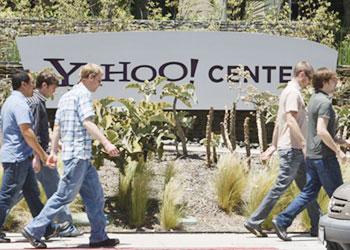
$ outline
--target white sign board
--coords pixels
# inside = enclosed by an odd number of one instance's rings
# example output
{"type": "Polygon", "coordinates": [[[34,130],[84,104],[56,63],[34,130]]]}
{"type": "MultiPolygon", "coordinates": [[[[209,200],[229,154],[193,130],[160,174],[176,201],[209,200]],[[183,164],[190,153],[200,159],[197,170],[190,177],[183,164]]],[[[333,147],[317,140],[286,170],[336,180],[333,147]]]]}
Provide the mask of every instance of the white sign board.
{"type": "MultiPolygon", "coordinates": [[[[30,37],[18,37],[17,41],[22,63],[25,69],[36,71],[49,67],[55,69],[63,78],[54,99],[48,103],[48,108],[55,108],[59,98],[69,87],[77,83],[79,79],[79,68],[86,63],[95,63],[101,65],[104,71],[103,87],[99,88],[93,98],[102,98],[107,96],[140,98],[136,91],[131,89],[126,90],[125,86],[131,82],[142,82],[146,80],[152,80],[157,76],[165,76],[171,81],[182,83],[194,82],[196,89],[197,103],[193,105],[193,109],[208,109],[212,106],[216,109],[224,109],[225,105],[230,106],[236,93],[234,89],[229,88],[227,81],[227,76],[232,74],[239,65],[243,65],[250,73],[252,77],[248,82],[261,90],[278,94],[277,84],[286,82],[291,79],[292,68],[298,61],[303,60],[309,61],[315,68],[322,67],[328,67],[335,70],[337,59],[337,51],[321,44],[307,40],[254,33],[214,32],[115,32],[111,33],[93,33],[62,35],[49,35],[30,37]]],[[[240,103],[237,109],[251,109],[251,106],[240,103]]],[[[242,81],[243,91],[248,83],[242,81]]]]}

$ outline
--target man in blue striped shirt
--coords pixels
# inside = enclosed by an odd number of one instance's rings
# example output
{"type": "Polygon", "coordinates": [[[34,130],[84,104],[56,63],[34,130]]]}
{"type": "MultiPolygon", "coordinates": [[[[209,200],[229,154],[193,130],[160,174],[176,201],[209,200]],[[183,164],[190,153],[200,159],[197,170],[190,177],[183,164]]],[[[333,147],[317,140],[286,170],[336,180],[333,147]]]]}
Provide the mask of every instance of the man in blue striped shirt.
{"type": "Polygon", "coordinates": [[[52,147],[50,156],[48,162],[53,162],[57,161],[58,142],[61,138],[62,146],[62,158],[64,165],[64,173],[59,184],[57,192],[48,200],[40,215],[34,218],[32,222],[27,225],[22,232],[23,236],[26,237],[35,248],[46,248],[46,244],[40,239],[44,234],[46,226],[50,224],[60,210],[66,205],[73,201],[76,196],[79,192],[84,202],[91,226],[90,247],[113,247],[119,243],[118,239],[109,239],[105,231],[106,225],[106,219],[104,215],[104,197],[102,187],[96,170],[91,161],[91,148],[92,138],[97,139],[104,146],[105,150],[110,156],[115,157],[119,155],[117,148],[106,138],[93,121],[94,113],[91,97],[91,93],[96,91],[100,85],[103,75],[101,67],[94,64],[88,64],[83,66],[80,72],[81,82],[74,86],[70,91],[63,95],[59,102],[55,122],[52,140],[52,147]]]}

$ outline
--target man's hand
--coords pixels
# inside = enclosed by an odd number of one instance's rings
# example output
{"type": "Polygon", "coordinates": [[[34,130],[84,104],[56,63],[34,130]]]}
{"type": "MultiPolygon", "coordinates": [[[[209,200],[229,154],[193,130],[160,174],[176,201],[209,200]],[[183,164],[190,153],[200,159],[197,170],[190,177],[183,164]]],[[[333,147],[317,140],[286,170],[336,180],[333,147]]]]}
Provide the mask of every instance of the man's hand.
{"type": "Polygon", "coordinates": [[[42,165],[40,160],[38,156],[34,156],[33,160],[32,161],[32,166],[35,173],[39,173],[41,171],[42,165]]]}
{"type": "Polygon", "coordinates": [[[53,169],[56,168],[57,164],[57,155],[53,154],[50,154],[50,157],[49,155],[46,161],[46,165],[51,168],[53,169]]]}
{"type": "Polygon", "coordinates": [[[345,140],[346,144],[346,147],[349,148],[350,148],[350,139],[346,139],[348,140],[345,140]]]}
{"type": "Polygon", "coordinates": [[[117,148],[112,144],[108,141],[106,141],[103,145],[105,150],[111,157],[115,157],[119,156],[119,152],[117,148]]]}
{"type": "Polygon", "coordinates": [[[302,148],[302,152],[303,154],[305,160],[306,158],[306,147],[304,147],[302,148]]]}
{"type": "Polygon", "coordinates": [[[340,162],[340,163],[345,164],[347,159],[346,160],[346,155],[340,148],[337,153],[337,157],[340,162]]]}
{"type": "Polygon", "coordinates": [[[261,158],[262,161],[266,161],[270,159],[273,153],[275,152],[276,148],[274,145],[272,145],[262,153],[261,154],[260,158],[261,158]]]}

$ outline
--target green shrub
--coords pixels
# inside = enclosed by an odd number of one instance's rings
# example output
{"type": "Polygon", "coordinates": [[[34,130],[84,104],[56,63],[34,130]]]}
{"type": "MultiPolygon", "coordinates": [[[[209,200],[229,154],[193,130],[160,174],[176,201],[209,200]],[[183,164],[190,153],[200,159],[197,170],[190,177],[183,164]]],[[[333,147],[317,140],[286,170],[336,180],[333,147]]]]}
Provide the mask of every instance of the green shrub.
{"type": "Polygon", "coordinates": [[[350,34],[348,34],[340,44],[338,51],[339,55],[338,56],[338,64],[341,65],[350,65],[350,34]]]}
{"type": "Polygon", "coordinates": [[[133,227],[141,227],[144,223],[147,210],[147,205],[149,198],[150,188],[150,184],[152,173],[147,166],[143,161],[137,162],[132,160],[125,168],[125,174],[121,174],[119,184],[118,203],[123,212],[127,215],[128,224],[133,227]]]}
{"type": "Polygon", "coordinates": [[[179,185],[173,177],[167,183],[164,190],[162,204],[160,210],[160,224],[163,229],[167,230],[179,228],[179,222],[183,214],[183,207],[181,204],[180,200],[182,196],[182,190],[179,185]]]}
{"type": "Polygon", "coordinates": [[[217,164],[218,168],[215,183],[216,192],[218,205],[222,209],[227,213],[231,213],[234,208],[242,201],[242,195],[246,184],[245,163],[234,154],[227,154],[221,156],[217,164]]]}
{"type": "Polygon", "coordinates": [[[144,166],[141,165],[135,170],[131,185],[131,209],[129,215],[129,224],[132,226],[139,227],[144,224],[147,210],[147,204],[149,199],[150,187],[150,182],[152,174],[145,164],[144,166]]]}
{"type": "Polygon", "coordinates": [[[164,176],[165,176],[164,184],[164,188],[166,186],[171,179],[172,178],[176,175],[175,165],[175,161],[169,161],[171,162],[167,162],[167,165],[164,176]]]}

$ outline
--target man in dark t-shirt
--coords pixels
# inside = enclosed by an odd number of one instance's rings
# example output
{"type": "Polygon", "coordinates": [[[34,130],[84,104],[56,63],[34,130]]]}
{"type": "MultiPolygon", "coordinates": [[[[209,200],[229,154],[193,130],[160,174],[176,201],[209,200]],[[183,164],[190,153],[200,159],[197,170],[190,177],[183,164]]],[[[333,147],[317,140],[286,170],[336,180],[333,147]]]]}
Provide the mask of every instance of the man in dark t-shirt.
{"type": "Polygon", "coordinates": [[[319,90],[311,97],[309,107],[308,105],[309,113],[308,133],[307,140],[307,155],[309,159],[322,159],[336,156],[336,152],[334,151],[325,144],[317,133],[317,128],[318,118],[324,119],[328,121],[327,130],[331,138],[336,138],[336,132],[337,128],[336,123],[336,115],[334,110],[332,106],[332,101],[329,95],[325,91],[319,90]]]}
{"type": "Polygon", "coordinates": [[[290,241],[292,239],[287,235],[286,230],[292,223],[295,217],[312,201],[316,199],[322,186],[330,198],[336,189],[343,183],[340,167],[338,159],[343,162],[347,159],[344,153],[340,148],[340,145],[350,146],[350,140],[344,140],[336,137],[336,116],[332,104],[331,96],[335,91],[338,80],[336,73],[326,68],[319,68],[313,78],[313,85],[315,92],[310,99],[308,107],[308,119],[309,117],[308,128],[306,157],[307,171],[307,182],[300,194],[292,201],[290,205],[273,220],[274,227],[279,238],[286,241],[290,241]]]}

